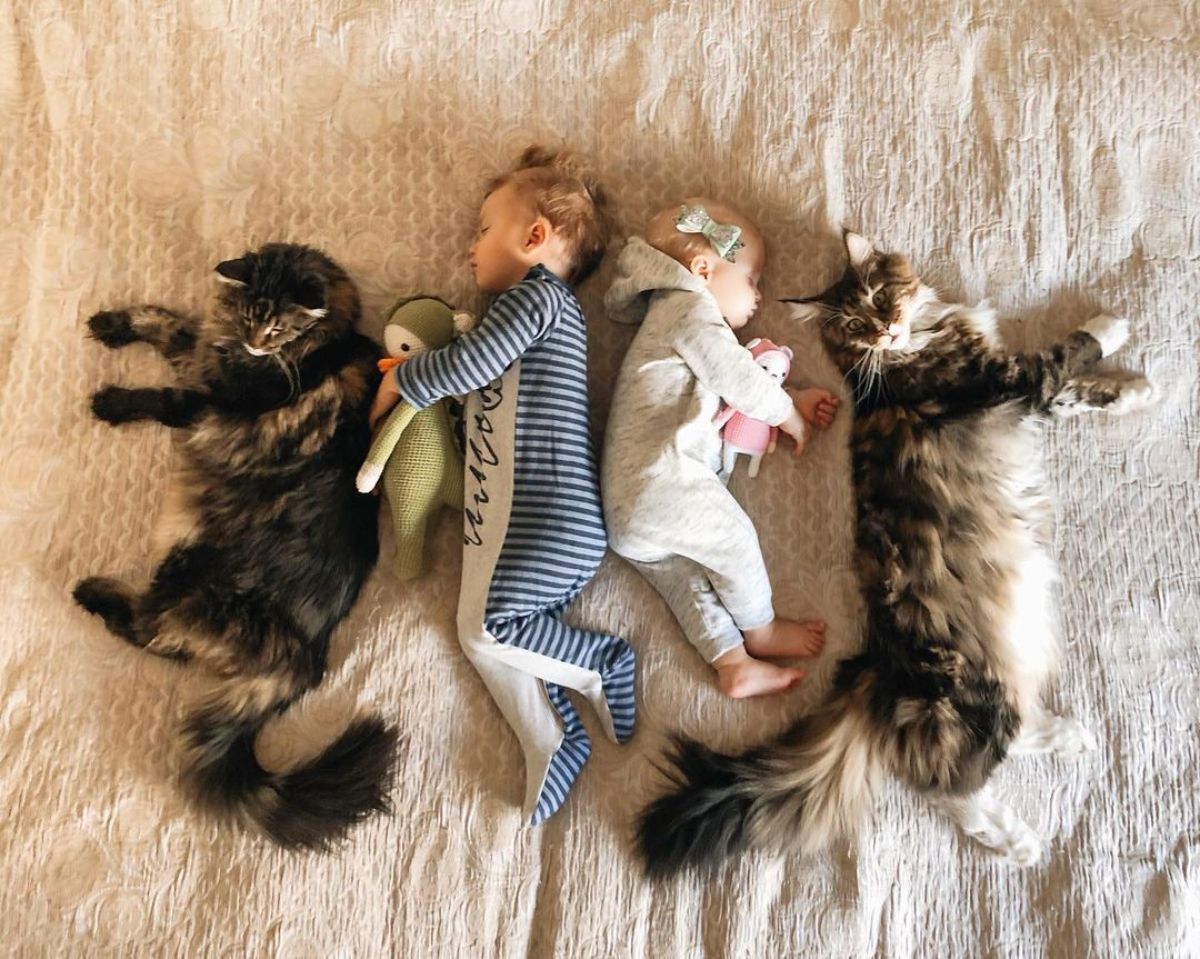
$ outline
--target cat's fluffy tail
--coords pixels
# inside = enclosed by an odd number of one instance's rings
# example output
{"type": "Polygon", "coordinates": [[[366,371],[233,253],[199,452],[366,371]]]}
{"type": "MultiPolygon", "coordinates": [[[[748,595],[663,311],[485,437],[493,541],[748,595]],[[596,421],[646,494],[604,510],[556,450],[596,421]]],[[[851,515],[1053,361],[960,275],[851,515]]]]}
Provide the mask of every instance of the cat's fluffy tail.
{"type": "Polygon", "coordinates": [[[271,773],[261,767],[254,753],[255,737],[267,720],[283,709],[292,697],[282,681],[276,687],[270,678],[256,677],[227,683],[215,697],[187,717],[184,728],[188,751],[182,778],[200,804],[221,815],[236,817],[255,827],[284,847],[323,850],[331,848],[356,823],[388,808],[387,791],[397,747],[397,731],[377,717],[356,718],[338,738],[308,763],[287,772],[271,773]]]}
{"type": "Polygon", "coordinates": [[[856,824],[872,799],[883,768],[885,748],[883,738],[874,727],[866,708],[873,677],[865,673],[853,687],[834,694],[815,714],[805,717],[772,743],[733,757],[720,754],[680,736],[669,759],[675,788],[646,808],[638,825],[638,843],[649,875],[662,878],[686,868],[712,869],[727,858],[753,847],[794,848],[811,853],[856,824]]]}

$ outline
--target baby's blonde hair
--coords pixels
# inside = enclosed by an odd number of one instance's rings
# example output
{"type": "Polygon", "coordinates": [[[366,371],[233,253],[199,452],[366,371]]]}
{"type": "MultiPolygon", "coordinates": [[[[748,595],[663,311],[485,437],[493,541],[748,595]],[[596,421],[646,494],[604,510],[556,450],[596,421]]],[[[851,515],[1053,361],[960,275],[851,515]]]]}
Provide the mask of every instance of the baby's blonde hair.
{"type": "Polygon", "coordinates": [[[686,197],[682,203],[662,210],[652,217],[646,227],[646,240],[653,247],[665,253],[687,267],[696,256],[715,252],[712,244],[701,234],[683,233],[676,228],[676,219],[684,208],[696,205],[702,206],[713,219],[721,223],[737,225],[742,229],[744,237],[757,242],[758,246],[765,250],[763,238],[756,224],[735,208],[727,204],[704,197],[686,197]]]}
{"type": "Polygon", "coordinates": [[[570,258],[569,275],[564,278],[577,285],[596,269],[606,251],[612,230],[607,197],[597,181],[578,157],[565,148],[556,152],[537,145],[525,148],[513,170],[492,180],[487,187],[485,196],[508,184],[513,184],[519,191],[564,239],[570,258]]]}

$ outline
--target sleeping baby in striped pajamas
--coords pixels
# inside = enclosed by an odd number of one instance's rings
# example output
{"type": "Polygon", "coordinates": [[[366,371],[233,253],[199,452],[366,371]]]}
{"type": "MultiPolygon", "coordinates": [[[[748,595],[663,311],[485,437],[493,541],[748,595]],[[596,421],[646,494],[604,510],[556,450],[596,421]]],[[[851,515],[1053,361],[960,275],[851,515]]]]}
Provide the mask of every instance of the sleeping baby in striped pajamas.
{"type": "Polygon", "coordinates": [[[384,379],[372,413],[373,423],[401,399],[420,409],[450,394],[468,394],[465,418],[466,453],[464,555],[458,614],[458,639],[521,743],[526,765],[525,813],[535,825],[559,809],[590,754],[590,740],[565,690],[574,688],[595,708],[607,737],[621,744],[632,735],[635,716],[633,650],[623,639],[566,625],[562,612],[593,576],[607,548],[596,462],[589,429],[585,321],[572,287],[595,269],[607,245],[609,229],[604,196],[570,154],[528,149],[515,170],[489,184],[469,256],[479,289],[495,298],[477,327],[444,347],[419,353],[384,379]]]}

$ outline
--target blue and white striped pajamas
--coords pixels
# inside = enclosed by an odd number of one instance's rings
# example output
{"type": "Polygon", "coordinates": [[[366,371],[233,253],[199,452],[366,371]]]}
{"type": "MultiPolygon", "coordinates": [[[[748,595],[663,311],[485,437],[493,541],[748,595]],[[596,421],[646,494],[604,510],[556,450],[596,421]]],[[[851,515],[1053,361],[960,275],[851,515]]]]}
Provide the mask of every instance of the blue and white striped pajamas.
{"type": "MultiPolygon", "coordinates": [[[[495,641],[526,653],[508,659],[514,669],[537,678],[543,685],[540,697],[514,696],[500,706],[521,737],[529,766],[536,734],[522,735],[522,725],[537,719],[513,714],[543,707],[554,712],[561,730],[557,747],[544,761],[544,769],[528,769],[529,776],[542,776],[531,818],[536,825],[558,810],[590,753],[590,741],[563,687],[579,689],[594,704],[610,738],[622,743],[632,734],[634,722],[634,652],[622,639],[569,626],[560,619],[564,609],[593,576],[607,548],[596,464],[589,428],[586,371],[586,329],[582,310],[571,288],[539,264],[518,284],[495,299],[477,328],[440,349],[419,354],[395,370],[402,397],[419,409],[445,396],[478,391],[486,410],[489,396],[499,395],[500,378],[519,360],[519,371],[512,452],[511,505],[503,540],[488,589],[482,625],[495,641]]],[[[474,540],[469,481],[465,531],[468,547],[474,540]]],[[[468,481],[474,467],[468,455],[468,481]]]]}

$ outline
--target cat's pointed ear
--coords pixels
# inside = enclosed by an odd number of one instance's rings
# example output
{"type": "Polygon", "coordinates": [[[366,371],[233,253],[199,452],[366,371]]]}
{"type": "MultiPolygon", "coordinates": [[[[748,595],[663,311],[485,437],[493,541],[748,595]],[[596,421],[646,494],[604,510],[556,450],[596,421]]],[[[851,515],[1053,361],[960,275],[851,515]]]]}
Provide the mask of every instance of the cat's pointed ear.
{"type": "Polygon", "coordinates": [[[215,268],[217,279],[221,282],[238,287],[243,287],[247,285],[250,275],[250,262],[245,258],[222,261],[215,268]]]}
{"type": "Polygon", "coordinates": [[[843,239],[851,265],[860,272],[864,270],[875,255],[875,250],[871,242],[861,234],[848,230],[844,230],[843,239]]]}
{"type": "Polygon", "coordinates": [[[819,298],[783,298],[779,302],[786,304],[791,308],[791,318],[802,322],[808,322],[828,314],[828,308],[823,305],[819,298]]]}

